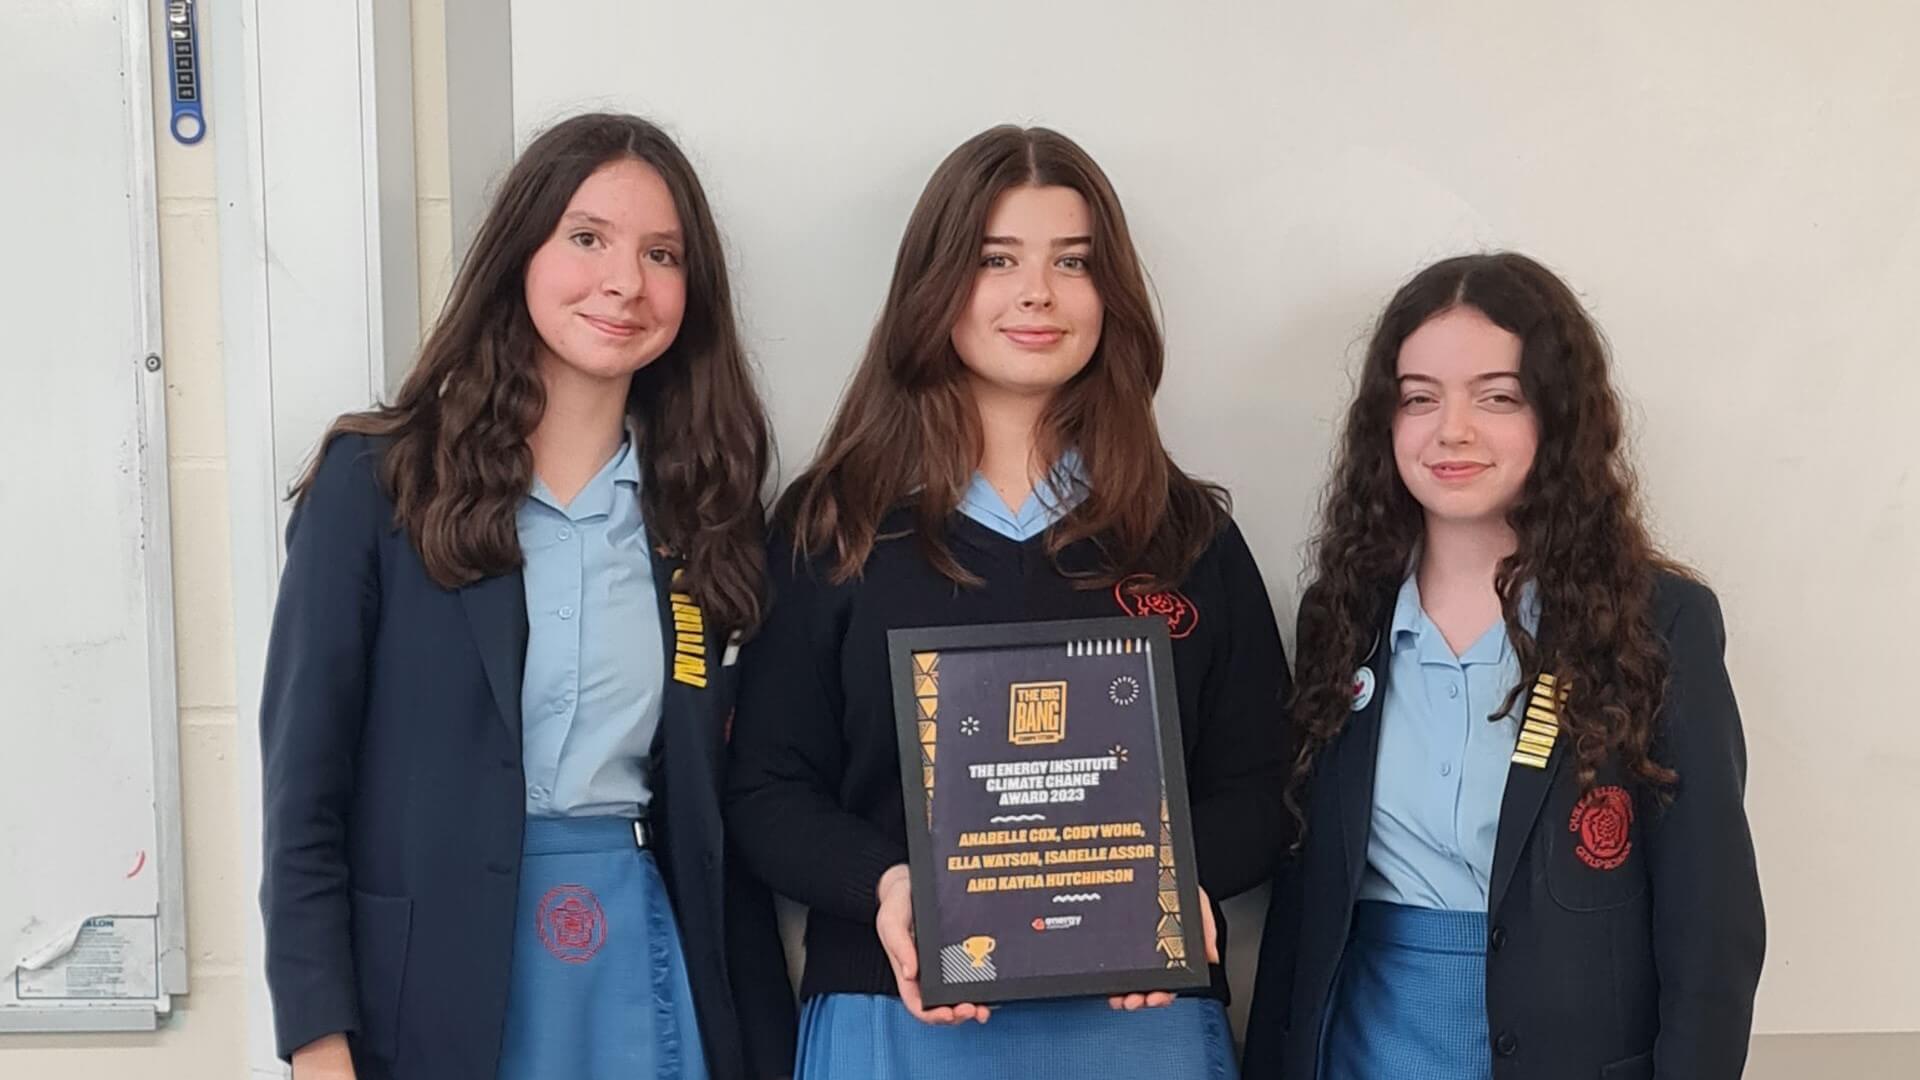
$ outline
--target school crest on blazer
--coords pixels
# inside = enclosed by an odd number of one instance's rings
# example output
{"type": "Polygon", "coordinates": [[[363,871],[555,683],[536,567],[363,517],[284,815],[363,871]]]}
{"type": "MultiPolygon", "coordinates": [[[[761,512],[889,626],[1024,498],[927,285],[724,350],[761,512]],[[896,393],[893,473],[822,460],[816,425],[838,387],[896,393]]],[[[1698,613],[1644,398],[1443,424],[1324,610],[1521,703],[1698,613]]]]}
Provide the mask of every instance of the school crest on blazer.
{"type": "Polygon", "coordinates": [[[1139,585],[1150,578],[1147,574],[1135,574],[1115,584],[1114,597],[1124,612],[1135,617],[1158,617],[1166,620],[1171,638],[1178,640],[1190,636],[1199,624],[1199,611],[1189,598],[1176,589],[1147,592],[1136,591],[1139,585]]]}
{"type": "Polygon", "coordinates": [[[1586,865],[1597,870],[1612,871],[1624,864],[1632,849],[1631,830],[1634,814],[1632,797],[1619,784],[1595,787],[1575,805],[1567,828],[1579,838],[1574,853],[1586,865]]]}

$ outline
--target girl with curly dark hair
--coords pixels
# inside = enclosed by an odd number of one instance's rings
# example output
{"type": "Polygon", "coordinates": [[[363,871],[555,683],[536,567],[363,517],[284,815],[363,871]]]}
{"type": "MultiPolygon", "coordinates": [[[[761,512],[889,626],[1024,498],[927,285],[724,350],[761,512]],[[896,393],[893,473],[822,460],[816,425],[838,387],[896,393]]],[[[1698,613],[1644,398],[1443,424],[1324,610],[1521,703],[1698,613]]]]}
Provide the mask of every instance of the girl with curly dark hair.
{"type": "Polygon", "coordinates": [[[392,404],[339,418],[297,488],[261,706],[266,828],[262,906],[279,1048],[299,1079],[784,1075],[790,1062],[794,1013],[768,897],[724,857],[718,784],[732,685],[730,637],[758,624],[764,588],[763,485],[769,458],[767,423],[740,344],[718,232],[693,167],[663,131],[633,116],[594,113],[566,120],[535,139],[505,178],[419,360],[392,404]]]}
{"type": "Polygon", "coordinates": [[[1294,719],[1301,734],[1287,801],[1306,829],[1276,888],[1249,1030],[1246,1075],[1331,1080],[1638,1077],[1737,1078],[1744,1064],[1765,927],[1743,796],[1746,750],[1723,658],[1724,631],[1715,595],[1657,549],[1643,523],[1603,339],[1568,286],[1535,261],[1513,253],[1452,258],[1421,271],[1394,296],[1378,323],[1348,412],[1312,551],[1313,580],[1301,603],[1294,719]]]}

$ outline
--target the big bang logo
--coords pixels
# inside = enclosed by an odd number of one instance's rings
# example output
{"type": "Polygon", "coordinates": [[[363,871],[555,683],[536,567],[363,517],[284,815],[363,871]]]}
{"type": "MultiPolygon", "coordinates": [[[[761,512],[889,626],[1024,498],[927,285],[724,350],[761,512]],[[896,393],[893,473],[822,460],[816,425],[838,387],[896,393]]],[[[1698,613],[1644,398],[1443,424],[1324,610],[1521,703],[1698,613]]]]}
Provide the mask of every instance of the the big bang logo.
{"type": "Polygon", "coordinates": [[[1011,684],[1010,695],[1009,740],[1014,745],[1043,745],[1063,741],[1065,733],[1065,700],[1067,685],[1065,681],[1011,684]]]}

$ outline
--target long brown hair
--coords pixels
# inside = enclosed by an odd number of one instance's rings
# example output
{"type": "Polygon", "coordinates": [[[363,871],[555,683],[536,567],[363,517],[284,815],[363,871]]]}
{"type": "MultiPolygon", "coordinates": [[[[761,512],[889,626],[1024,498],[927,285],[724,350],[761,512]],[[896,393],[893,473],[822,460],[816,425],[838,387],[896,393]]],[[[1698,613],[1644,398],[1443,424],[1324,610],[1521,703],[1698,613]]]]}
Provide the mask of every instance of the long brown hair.
{"type": "Polygon", "coordinates": [[[544,415],[545,393],[534,363],[538,337],[524,300],[524,274],[535,251],[548,240],[579,184],[606,163],[635,158],[657,170],[672,193],[685,243],[686,306],[681,328],[668,350],[634,375],[627,410],[641,436],[642,508],[650,539],[686,557],[684,585],[720,627],[751,629],[760,619],[764,578],[764,509],[761,497],[769,460],[768,424],[741,346],[719,234],[695,171],[674,142],[652,123],[624,114],[585,114],[560,122],[535,139],[506,175],[414,367],[392,403],[336,419],[293,496],[305,495],[326,445],[346,432],[388,437],[380,472],[404,528],[436,583],[451,589],[522,566],[515,519],[533,480],[533,455],[526,441],[544,415]]]}
{"type": "Polygon", "coordinates": [[[1051,555],[1084,538],[1098,545],[1102,566],[1085,578],[1089,586],[1144,573],[1143,587],[1179,581],[1225,522],[1227,502],[1223,489],[1185,475],[1161,444],[1151,403],[1164,369],[1164,347],[1147,282],[1117,195],[1100,167],[1072,139],[1048,129],[1003,125],[981,132],[954,150],[935,170],[909,218],[897,255],[888,296],[866,350],[811,466],[793,482],[776,513],[804,552],[832,551],[834,580],[857,578],[877,539],[881,521],[894,507],[911,502],[918,537],[936,568],[956,583],[974,583],[943,542],[946,519],[957,509],[983,449],[978,413],[950,334],[971,296],[990,211],[1000,194],[1019,186],[1063,186],[1083,196],[1091,214],[1090,275],[1105,308],[1100,340],[1086,367],[1056,393],[1040,423],[1036,448],[1047,462],[1076,449],[1087,472],[1087,495],[1047,532],[1046,547],[1051,555]]]}
{"type": "Polygon", "coordinates": [[[1423,513],[1399,476],[1392,450],[1392,425],[1399,401],[1397,366],[1402,343],[1422,324],[1451,308],[1469,306],[1522,340],[1520,382],[1540,426],[1535,461],[1507,518],[1518,537],[1518,549],[1499,564],[1495,584],[1523,678],[1501,711],[1543,671],[1570,690],[1560,718],[1577,757],[1579,783],[1589,788],[1605,759],[1616,753],[1632,778],[1660,789],[1677,776],[1648,756],[1667,683],[1667,656],[1652,621],[1654,582],[1659,571],[1686,572],[1658,551],[1642,521],[1635,478],[1623,450],[1623,421],[1602,336],[1568,286],[1538,262],[1514,253],[1449,258],[1420,272],[1391,298],[1371,337],[1311,546],[1314,579],[1302,601],[1293,717],[1303,735],[1287,799],[1296,814],[1317,754],[1338,736],[1350,712],[1352,678],[1387,614],[1423,533],[1423,513]],[[1519,603],[1526,582],[1535,582],[1540,606],[1538,638],[1521,623],[1519,603]]]}

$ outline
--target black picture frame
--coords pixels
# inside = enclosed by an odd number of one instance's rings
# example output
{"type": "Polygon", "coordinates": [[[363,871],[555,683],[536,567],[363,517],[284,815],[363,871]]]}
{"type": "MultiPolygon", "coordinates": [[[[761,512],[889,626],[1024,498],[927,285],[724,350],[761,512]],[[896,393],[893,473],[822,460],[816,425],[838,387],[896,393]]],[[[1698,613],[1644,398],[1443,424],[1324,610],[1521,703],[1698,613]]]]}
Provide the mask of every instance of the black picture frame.
{"type": "Polygon", "coordinates": [[[1199,988],[1209,985],[1170,636],[1162,619],[1123,617],[894,629],[888,636],[923,1002],[929,1006],[1199,988]],[[1092,869],[1069,863],[1022,866],[1025,873],[1001,876],[981,868],[953,869],[958,844],[970,837],[1044,837],[991,843],[1023,849],[979,858],[1062,859],[1141,848],[1075,834],[1075,830],[1114,828],[1135,815],[1154,849],[1152,871],[1143,883],[1137,854],[1128,880],[1089,887],[1037,883],[1093,877],[1123,868],[1102,861],[1092,869]],[[993,729],[994,739],[964,744],[969,753],[998,750],[997,733],[1005,723],[1008,743],[1045,736],[1066,744],[1074,674],[1092,678],[1117,669],[1104,695],[1115,709],[1094,701],[1096,720],[1126,734],[1103,757],[1035,758],[1031,749],[1007,749],[1015,764],[971,761],[962,754],[938,752],[993,729]],[[1070,798],[1079,790],[1082,804],[1033,803],[1023,808],[1044,823],[995,831],[1000,814],[975,824],[957,804],[992,796],[994,783],[1048,787],[998,799],[1070,798]],[[1048,679],[1006,683],[1007,716],[941,716],[942,673],[967,677],[964,687],[949,686],[948,702],[998,705],[1001,678],[979,675],[997,665],[1047,671],[1048,679]],[[1100,786],[1073,787],[1072,763],[1092,761],[1115,779],[1097,798],[1086,795],[1100,786]],[[965,770],[980,768],[1064,771],[1064,775],[989,780],[965,770]],[[1071,956],[1116,933],[1123,943],[1082,964],[1071,956]],[[1150,763],[1160,782],[1160,806],[1140,806],[1153,777],[1132,771],[1150,763]],[[1042,939],[1045,931],[1077,930],[1091,918],[1095,926],[1084,940],[1042,939]],[[999,938],[1009,932],[1021,948],[996,966],[999,938]],[[1011,909],[1032,909],[1031,936],[1020,933],[1011,909]],[[937,794],[961,824],[932,821],[937,794]],[[1153,929],[1152,949],[1131,944],[1144,923],[1153,929]],[[1058,735],[1050,718],[1052,686],[1058,686],[1058,735]],[[1035,851],[1038,843],[1102,845],[1035,851]],[[1065,911],[1076,904],[1090,905],[1097,914],[1065,911]],[[1078,813],[1099,821],[1060,824],[1078,813]],[[942,882],[967,877],[959,893],[942,882]],[[1150,731],[1151,747],[1135,746],[1150,731]],[[1130,710],[1139,697],[1148,709],[1130,710]]]}

